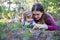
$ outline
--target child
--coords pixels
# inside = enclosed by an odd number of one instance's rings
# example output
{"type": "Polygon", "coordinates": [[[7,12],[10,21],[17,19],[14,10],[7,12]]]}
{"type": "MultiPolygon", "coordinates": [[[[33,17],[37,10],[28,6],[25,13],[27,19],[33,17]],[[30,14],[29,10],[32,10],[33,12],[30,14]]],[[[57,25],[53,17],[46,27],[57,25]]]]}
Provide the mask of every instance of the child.
{"type": "Polygon", "coordinates": [[[21,19],[21,23],[24,25],[34,25],[35,23],[32,17],[32,12],[30,11],[25,11],[23,15],[23,19],[21,19]]]}

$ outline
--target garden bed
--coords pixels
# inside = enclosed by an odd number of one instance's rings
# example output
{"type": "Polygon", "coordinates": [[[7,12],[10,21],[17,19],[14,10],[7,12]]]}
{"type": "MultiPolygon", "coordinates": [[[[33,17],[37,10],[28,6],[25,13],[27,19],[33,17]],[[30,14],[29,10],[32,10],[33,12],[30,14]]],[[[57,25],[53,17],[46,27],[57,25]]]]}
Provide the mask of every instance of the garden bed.
{"type": "Polygon", "coordinates": [[[27,26],[23,26],[20,24],[14,24],[7,26],[6,23],[0,23],[0,40],[60,40],[60,31],[55,30],[57,31],[47,31],[44,29],[34,30],[31,28],[27,28],[27,26]]]}

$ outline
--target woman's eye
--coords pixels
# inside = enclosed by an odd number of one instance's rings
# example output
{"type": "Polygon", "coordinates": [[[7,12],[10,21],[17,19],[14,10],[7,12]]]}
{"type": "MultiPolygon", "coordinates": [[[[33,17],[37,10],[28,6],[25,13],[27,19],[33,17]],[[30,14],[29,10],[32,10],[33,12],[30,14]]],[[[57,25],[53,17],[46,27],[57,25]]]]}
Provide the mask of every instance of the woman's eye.
{"type": "Polygon", "coordinates": [[[35,14],[32,15],[35,16],[35,14]]]}
{"type": "Polygon", "coordinates": [[[37,15],[39,15],[38,13],[37,15]]]}

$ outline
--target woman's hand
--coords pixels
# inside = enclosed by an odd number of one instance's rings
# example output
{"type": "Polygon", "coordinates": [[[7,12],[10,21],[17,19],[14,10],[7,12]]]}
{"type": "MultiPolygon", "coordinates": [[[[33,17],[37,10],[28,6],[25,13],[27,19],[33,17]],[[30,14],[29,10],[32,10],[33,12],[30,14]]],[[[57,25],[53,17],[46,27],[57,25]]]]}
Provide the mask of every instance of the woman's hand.
{"type": "Polygon", "coordinates": [[[39,30],[39,26],[35,25],[34,25],[33,29],[37,30],[38,28],[39,30]]]}
{"type": "Polygon", "coordinates": [[[41,28],[39,27],[43,27],[41,25],[43,24],[35,24],[33,28],[34,29],[36,30],[41,28]]]}
{"type": "Polygon", "coordinates": [[[35,24],[33,28],[34,29],[36,30],[41,28],[48,29],[48,26],[45,24],[35,24]]]}

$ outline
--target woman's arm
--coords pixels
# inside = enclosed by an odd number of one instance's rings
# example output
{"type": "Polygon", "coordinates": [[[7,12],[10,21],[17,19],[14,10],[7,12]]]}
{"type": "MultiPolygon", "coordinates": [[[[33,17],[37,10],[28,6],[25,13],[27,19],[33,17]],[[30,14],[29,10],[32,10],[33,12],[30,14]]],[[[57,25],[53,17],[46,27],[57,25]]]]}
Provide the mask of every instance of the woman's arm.
{"type": "Polygon", "coordinates": [[[46,13],[45,20],[46,25],[47,23],[48,29],[49,30],[60,30],[60,28],[55,22],[52,16],[47,14],[46,13]]]}

